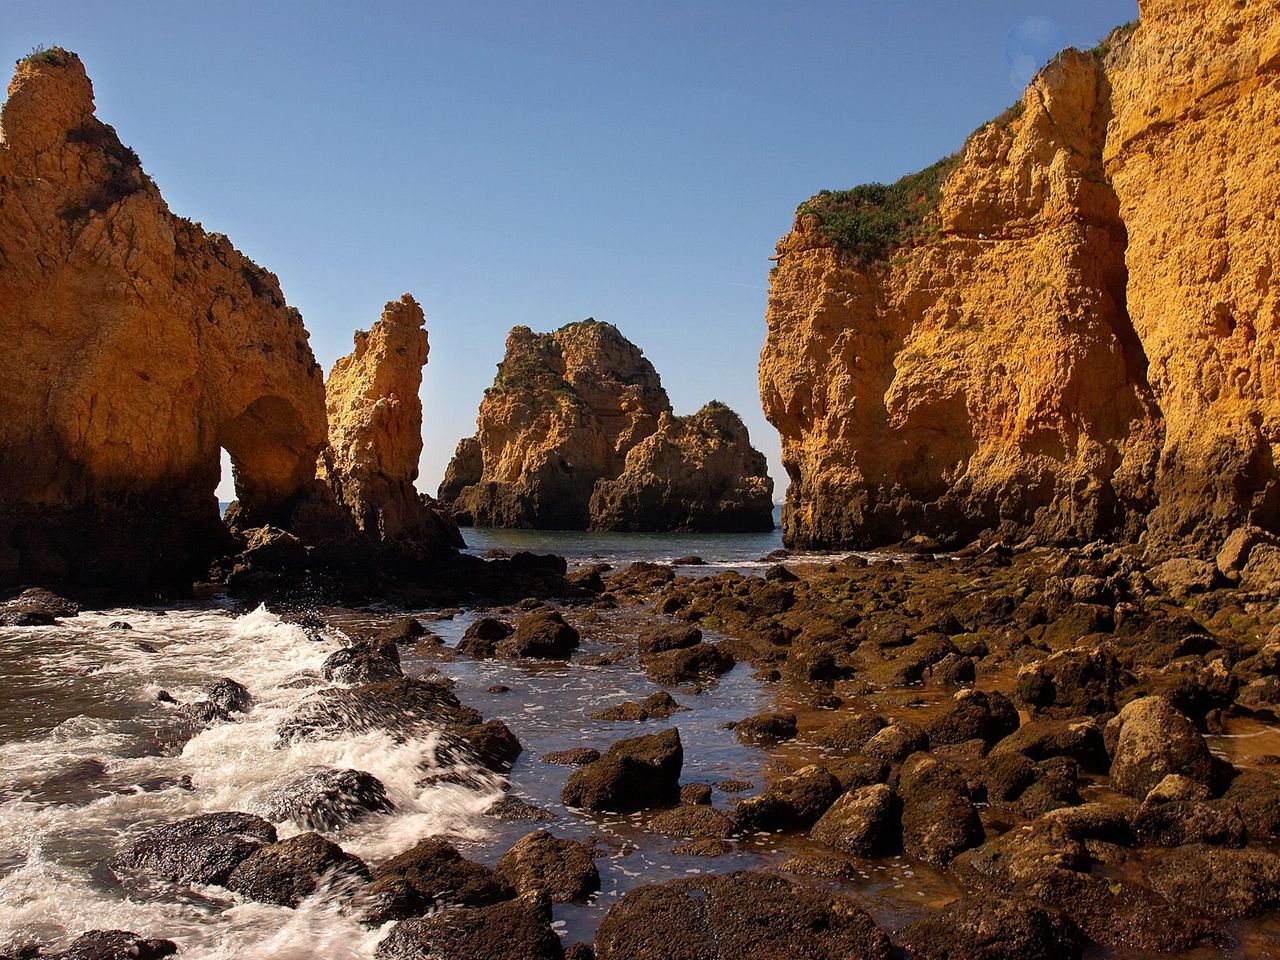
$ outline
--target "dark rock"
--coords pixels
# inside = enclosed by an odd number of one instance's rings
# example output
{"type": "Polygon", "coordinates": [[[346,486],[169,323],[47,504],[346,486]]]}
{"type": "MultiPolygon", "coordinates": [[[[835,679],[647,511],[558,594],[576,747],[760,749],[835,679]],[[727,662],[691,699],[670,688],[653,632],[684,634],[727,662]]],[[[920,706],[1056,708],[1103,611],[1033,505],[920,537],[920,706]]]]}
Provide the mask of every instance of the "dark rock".
{"type": "Polygon", "coordinates": [[[480,716],[474,711],[462,707],[447,682],[436,679],[401,678],[396,680],[364,684],[349,688],[333,688],[320,691],[303,700],[291,715],[280,723],[278,730],[280,740],[284,742],[384,729],[395,735],[407,737],[426,727],[436,727],[450,720],[466,723],[480,723],[480,716]]]}
{"type": "Polygon", "coordinates": [[[607,722],[640,722],[652,719],[665,719],[676,713],[689,709],[679,704],[665,691],[658,691],[641,702],[630,701],[598,711],[590,715],[590,719],[607,722]]]}
{"type": "Polygon", "coordinates": [[[476,659],[486,659],[494,656],[496,645],[512,634],[514,628],[502,620],[489,617],[484,617],[476,620],[468,626],[457,646],[459,652],[476,659]]]}
{"type": "Polygon", "coordinates": [[[601,758],[572,773],[560,797],[567,806],[599,811],[624,812],[675,805],[679,799],[679,778],[683,763],[683,751],[678,731],[674,728],[659,734],[627,739],[613,743],[601,758]]]}
{"type": "Polygon", "coordinates": [[[1154,888],[1168,898],[1193,910],[1221,918],[1238,918],[1252,916],[1280,907],[1280,857],[1269,851],[1251,848],[1240,850],[1201,845],[1188,845],[1175,848],[1162,855],[1148,870],[1148,878],[1154,888]]]}
{"type": "Polygon", "coordinates": [[[839,797],[842,791],[839,781],[823,767],[812,765],[802,768],[789,776],[781,777],[760,794],[742,801],[735,809],[735,819],[741,832],[805,828],[815,823],[839,797]]]}
{"type": "Polygon", "coordinates": [[[277,823],[290,820],[309,830],[330,831],[375,812],[390,812],[393,807],[380,780],[367,772],[348,769],[339,770],[322,768],[293,779],[267,796],[260,804],[260,812],[268,819],[277,823]]]}
{"type": "Polygon", "coordinates": [[[560,939],[549,925],[551,917],[547,904],[522,901],[509,901],[472,909],[451,908],[425,918],[404,920],[393,927],[390,934],[378,944],[374,955],[381,960],[430,960],[434,958],[472,958],[476,960],[563,960],[564,952],[560,939]]]}
{"type": "Polygon", "coordinates": [[[529,613],[519,621],[511,635],[497,643],[494,654],[502,659],[517,659],[521,658],[567,660],[579,644],[579,632],[568,624],[557,611],[550,609],[541,609],[529,613]]]}
{"type": "Polygon", "coordinates": [[[670,562],[675,566],[702,566],[707,564],[700,556],[690,555],[676,558],[670,562]]]}
{"type": "Polygon", "coordinates": [[[702,783],[688,783],[681,786],[680,793],[680,801],[682,805],[691,806],[697,806],[710,805],[712,801],[712,789],[710,785],[702,783]]]}
{"type": "Polygon", "coordinates": [[[735,660],[722,643],[700,643],[692,647],[675,649],[642,657],[641,662],[647,677],[655,682],[667,685],[675,685],[692,681],[716,678],[734,668],[735,660]]]}
{"type": "Polygon", "coordinates": [[[899,805],[893,790],[883,783],[850,791],[841,796],[814,825],[809,834],[810,838],[842,852],[864,857],[893,853],[901,848],[901,829],[899,805]]]}
{"type": "Polygon", "coordinates": [[[1214,775],[1214,764],[1203,738],[1191,722],[1162,697],[1146,697],[1131,702],[1107,724],[1104,732],[1108,747],[1113,754],[1111,774],[1113,788],[1140,800],[1168,774],[1179,774],[1207,785],[1214,775]]]}
{"type": "Polygon", "coordinates": [[[1136,811],[1131,822],[1134,837],[1142,844],[1169,847],[1198,843],[1231,847],[1243,847],[1247,839],[1246,826],[1234,806],[1226,803],[1211,803],[1195,800],[1181,800],[1162,802],[1148,799],[1136,811]]]}
{"type": "Polygon", "coordinates": [[[900,772],[899,792],[902,800],[902,820],[903,848],[908,855],[932,864],[945,865],[961,852],[982,843],[984,835],[982,824],[967,792],[964,774],[954,765],[928,754],[916,753],[907,759],[900,772]]]}
{"type": "Polygon", "coordinates": [[[608,913],[596,933],[595,947],[598,960],[707,960],[725,958],[832,960],[888,960],[892,949],[888,938],[852,900],[776,876],[752,871],[725,875],[696,877],[640,887],[627,893],[608,913]]]}
{"type": "Polygon", "coordinates": [[[601,755],[597,749],[582,747],[550,752],[540,757],[540,762],[550,764],[577,766],[581,766],[599,759],[601,755]]]}
{"type": "Polygon", "coordinates": [[[540,830],[525,836],[498,860],[495,874],[520,894],[544,894],[553,903],[582,903],[600,889],[600,876],[588,849],[577,841],[557,838],[546,831],[540,830]]]}
{"type": "Polygon", "coordinates": [[[814,742],[820,746],[848,752],[860,752],[870,739],[886,726],[886,720],[875,714],[860,714],[837,718],[817,731],[813,736],[814,742]]]}
{"type": "Polygon", "coordinates": [[[56,617],[46,611],[25,606],[16,602],[11,602],[0,607],[0,627],[35,627],[55,625],[59,622],[56,617]]]}
{"type": "Polygon", "coordinates": [[[304,833],[276,843],[263,845],[235,867],[225,884],[230,890],[256,902],[295,907],[304,899],[318,891],[343,884],[370,880],[369,870],[361,859],[343,851],[338,845],[315,833],[304,833]]]}
{"type": "MultiPolygon", "coordinates": [[[[34,587],[25,589],[16,597],[0,606],[0,620],[8,611],[19,610],[29,614],[38,613],[50,623],[62,618],[76,617],[80,611],[79,605],[44,588],[34,587]]],[[[22,625],[4,623],[2,625],[22,625]]]]}
{"type": "Polygon", "coordinates": [[[900,934],[901,942],[916,960],[1078,960],[1082,955],[1085,941],[1075,924],[1056,910],[1028,901],[982,896],[965,896],[908,925],[900,934]]]}
{"type": "Polygon", "coordinates": [[[677,649],[686,649],[697,645],[702,642],[703,636],[702,631],[694,626],[686,624],[664,624],[646,629],[637,640],[637,648],[641,654],[655,654],[677,649]]]}
{"type": "Polygon", "coordinates": [[[983,740],[989,747],[1015,732],[1019,725],[1018,711],[1012,703],[1000,693],[986,693],[975,690],[965,690],[956,695],[951,705],[935,719],[928,729],[928,742],[934,746],[957,744],[976,739],[983,740]]]}
{"type": "Polygon", "coordinates": [[[403,644],[417,641],[428,635],[428,631],[418,619],[406,616],[399,618],[381,630],[377,633],[375,645],[379,645],[388,643],[403,644]]]}
{"type": "Polygon", "coordinates": [[[554,815],[517,797],[505,796],[490,806],[485,812],[487,816],[510,821],[523,821],[540,822],[554,819],[554,815]]]}
{"type": "Polygon", "coordinates": [[[735,833],[735,824],[733,819],[720,811],[705,806],[684,806],[660,813],[651,819],[648,825],[654,831],[669,837],[689,839],[726,839],[735,833]]]}
{"type": "Polygon", "coordinates": [[[797,732],[797,719],[794,713],[787,714],[766,712],[749,717],[737,723],[734,728],[735,735],[742,743],[750,745],[771,745],[794,738],[797,732]]]}
{"type": "Polygon", "coordinates": [[[113,621],[108,625],[108,629],[122,631],[130,631],[133,629],[132,625],[125,621],[113,621]]]}
{"type": "Polygon", "coordinates": [[[326,659],[321,668],[321,674],[326,679],[341,683],[360,684],[395,680],[403,676],[398,648],[394,641],[376,644],[360,645],[341,648],[326,659]]]}
{"type": "Polygon", "coordinates": [[[172,941],[161,939],[146,939],[133,932],[117,930],[95,930],[83,934],[73,940],[66,950],[54,953],[38,953],[43,960],[156,960],[173,955],[177,952],[177,947],[172,941]]]}
{"type": "Polygon", "coordinates": [[[919,727],[908,721],[900,721],[880,730],[863,746],[863,752],[868,756],[892,762],[899,762],[914,753],[927,749],[929,744],[928,735],[919,727]]]}
{"type": "Polygon", "coordinates": [[[276,828],[265,819],[246,813],[229,812],[205,814],[172,823],[148,832],[111,862],[113,870],[138,873],[146,877],[190,885],[201,884],[223,885],[236,867],[262,846],[276,841],[276,828]]]}
{"type": "Polygon", "coordinates": [[[415,846],[378,866],[372,872],[372,882],[365,890],[366,902],[365,921],[374,925],[421,915],[440,906],[483,906],[510,899],[516,894],[510,885],[488,868],[464,859],[452,845],[440,839],[432,838],[420,842],[415,846]]]}
{"type": "Polygon", "coordinates": [[[844,791],[875,784],[888,782],[891,766],[881,759],[859,755],[852,756],[823,761],[823,765],[839,782],[844,791]]]}
{"type": "Polygon", "coordinates": [[[254,701],[246,688],[235,680],[228,678],[221,678],[208,690],[207,699],[218,706],[227,713],[238,713],[247,714],[252,710],[254,701]]]}
{"type": "Polygon", "coordinates": [[[1018,730],[996,744],[991,751],[992,757],[1013,753],[1022,754],[1035,762],[1057,756],[1067,756],[1077,761],[1083,769],[1097,773],[1107,773],[1111,764],[1105,746],[1102,728],[1094,718],[1070,720],[1033,720],[1021,726],[1018,730]]]}
{"type": "Polygon", "coordinates": [[[1257,839],[1280,836],[1280,781],[1269,774],[1261,771],[1247,771],[1239,774],[1232,782],[1223,799],[1235,805],[1246,825],[1251,838],[1257,839]]]}
{"type": "Polygon", "coordinates": [[[1067,650],[1024,668],[1019,674],[1014,693],[1014,701],[1037,715],[1064,717],[1079,717],[1114,711],[1116,707],[1116,695],[1125,688],[1132,685],[1133,679],[1113,654],[1103,648],[1067,650]]]}
{"type": "Polygon", "coordinates": [[[503,721],[495,719],[478,723],[468,722],[448,724],[444,729],[445,737],[444,756],[453,760],[474,762],[492,771],[499,773],[508,773],[524,749],[519,741],[503,721]]]}

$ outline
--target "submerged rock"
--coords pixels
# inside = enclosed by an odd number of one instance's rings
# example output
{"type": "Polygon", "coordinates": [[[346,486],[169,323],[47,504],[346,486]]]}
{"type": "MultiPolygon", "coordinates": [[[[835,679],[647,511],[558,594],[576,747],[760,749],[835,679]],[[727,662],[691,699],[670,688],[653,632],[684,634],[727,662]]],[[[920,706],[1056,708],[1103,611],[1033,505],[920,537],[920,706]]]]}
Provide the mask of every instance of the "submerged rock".
{"type": "Polygon", "coordinates": [[[380,780],[367,772],[350,769],[339,770],[322,768],[297,777],[275,790],[260,802],[259,809],[264,817],[278,823],[291,820],[309,830],[330,831],[375,812],[390,812],[393,807],[380,780]]]}
{"type": "Polygon", "coordinates": [[[225,881],[227,888],[251,900],[294,908],[305,898],[320,890],[371,879],[368,869],[360,858],[344,852],[338,845],[315,833],[304,833],[279,842],[263,845],[238,864],[225,881]]]}
{"type": "Polygon", "coordinates": [[[177,953],[177,945],[169,940],[144,938],[133,932],[118,930],[96,930],[82,934],[70,943],[65,950],[51,953],[29,954],[21,950],[18,957],[22,960],[29,956],[37,956],[43,960],[159,960],[177,953]]]}
{"type": "Polygon", "coordinates": [[[276,828],[264,819],[247,813],[230,812],[203,814],[149,831],[111,862],[115,872],[133,872],[145,879],[159,879],[185,884],[205,884],[224,885],[235,868],[264,845],[276,842],[276,828]]]}

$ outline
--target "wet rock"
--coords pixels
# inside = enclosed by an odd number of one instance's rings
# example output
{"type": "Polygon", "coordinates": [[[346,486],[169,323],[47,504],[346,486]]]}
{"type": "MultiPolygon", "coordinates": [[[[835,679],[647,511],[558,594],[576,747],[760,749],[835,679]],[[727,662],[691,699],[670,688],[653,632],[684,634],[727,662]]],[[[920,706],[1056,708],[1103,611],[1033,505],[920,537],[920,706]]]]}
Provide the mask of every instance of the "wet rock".
{"type": "Polygon", "coordinates": [[[847,791],[855,788],[888,782],[891,769],[889,763],[878,758],[854,755],[831,760],[824,760],[823,765],[839,782],[843,790],[847,791]]]}
{"type": "Polygon", "coordinates": [[[327,889],[343,884],[370,880],[370,873],[363,861],[353,855],[345,853],[338,845],[315,833],[304,833],[276,843],[263,845],[235,867],[225,884],[232,891],[257,902],[295,907],[304,899],[322,889],[327,889]]]}
{"type": "Polygon", "coordinates": [[[928,729],[928,742],[935,746],[955,744],[977,739],[991,746],[1015,732],[1019,725],[1018,711],[1013,703],[1000,693],[986,693],[975,690],[966,690],[958,693],[949,707],[935,719],[928,729]]]}
{"type": "Polygon", "coordinates": [[[1015,810],[1022,816],[1033,819],[1051,811],[1067,806],[1073,806],[1082,802],[1079,793],[1079,768],[1075,761],[1068,757],[1055,757],[1035,764],[1033,780],[1016,798],[1015,810]]]}
{"type": "Polygon", "coordinates": [[[16,602],[11,602],[0,608],[0,627],[35,627],[55,625],[59,622],[54,616],[43,610],[25,606],[16,602]]]}
{"type": "Polygon", "coordinates": [[[900,940],[915,960],[1077,960],[1082,956],[1085,940],[1074,923],[1055,910],[1030,901],[982,896],[965,896],[908,925],[900,934],[900,940]]]}
{"type": "Polygon", "coordinates": [[[848,752],[858,752],[864,749],[867,742],[886,726],[886,721],[878,715],[869,713],[837,718],[820,729],[813,736],[814,742],[820,746],[848,752]]]}
{"type": "Polygon", "coordinates": [[[726,875],[699,877],[640,887],[627,893],[608,913],[597,931],[595,945],[598,960],[707,960],[711,958],[747,958],[802,957],[808,960],[888,960],[892,950],[888,938],[852,900],[780,877],[754,872],[739,872],[726,875]]]}
{"type": "Polygon", "coordinates": [[[1148,879],[1156,890],[1173,901],[1220,918],[1238,918],[1252,916],[1280,907],[1280,857],[1270,851],[1252,848],[1238,850],[1202,845],[1189,845],[1175,848],[1162,855],[1147,871],[1148,879]]]}
{"type": "Polygon", "coordinates": [[[806,828],[815,823],[839,797],[842,791],[839,781],[822,766],[811,765],[778,779],[759,795],[744,800],[735,808],[734,817],[740,832],[806,828]]]}
{"type": "Polygon", "coordinates": [[[1132,820],[1132,832],[1137,841],[1146,845],[1171,847],[1197,843],[1238,848],[1244,846],[1247,838],[1246,826],[1234,806],[1226,803],[1212,803],[1196,800],[1174,800],[1168,801],[1147,799],[1136,811],[1132,820]]]}
{"type": "Polygon", "coordinates": [[[679,778],[683,763],[683,751],[678,730],[673,728],[662,733],[621,740],[611,745],[601,758],[573,772],[562,792],[561,799],[567,806],[599,811],[624,812],[675,805],[679,799],[679,778]]]}
{"type": "Polygon", "coordinates": [[[731,670],[736,661],[722,643],[700,643],[692,647],[677,649],[642,657],[641,662],[647,677],[652,681],[666,685],[674,685],[699,680],[713,679],[731,670]]]}
{"type": "Polygon", "coordinates": [[[133,629],[132,625],[125,621],[113,621],[108,625],[108,629],[122,631],[130,631],[133,629]]]}
{"type": "Polygon", "coordinates": [[[442,757],[454,761],[474,762],[496,773],[508,773],[524,749],[522,745],[506,724],[500,720],[495,719],[478,723],[470,722],[453,723],[446,726],[442,757]]]}
{"type": "Polygon", "coordinates": [[[436,958],[483,958],[487,960],[563,960],[564,952],[560,939],[550,926],[551,913],[547,904],[519,900],[470,909],[450,908],[428,917],[405,920],[395,925],[388,936],[379,943],[374,955],[381,960],[432,960],[436,958]]]}
{"type": "Polygon", "coordinates": [[[380,780],[367,772],[350,769],[337,769],[320,768],[293,779],[274,791],[260,802],[260,811],[264,817],[274,822],[292,821],[309,830],[330,831],[375,812],[390,812],[393,807],[380,780]]]}
{"type": "Polygon", "coordinates": [[[379,631],[375,639],[376,644],[392,643],[397,644],[406,644],[419,641],[430,633],[419,620],[413,617],[404,616],[397,619],[379,631]]]}
{"type": "Polygon", "coordinates": [[[754,785],[749,781],[737,779],[726,779],[717,782],[714,787],[725,793],[736,794],[745,792],[753,789],[754,785]]]}
{"type": "Polygon", "coordinates": [[[1124,846],[1131,844],[1134,840],[1130,825],[1131,818],[1136,806],[1131,800],[1123,803],[1096,801],[1076,806],[1060,808],[1049,812],[1041,818],[1044,823],[1058,825],[1077,841],[1097,840],[1124,846]]]}
{"type": "Polygon", "coordinates": [[[678,649],[686,649],[697,645],[702,642],[703,636],[702,631],[696,627],[688,624],[664,624],[646,629],[637,639],[637,648],[641,654],[655,654],[678,649]]]}
{"type": "Polygon", "coordinates": [[[430,838],[372,869],[372,882],[363,893],[366,903],[364,921],[374,925],[421,915],[440,906],[483,906],[511,899],[516,893],[509,884],[487,867],[467,860],[450,844],[438,838],[430,838]]]}
{"type": "Polygon", "coordinates": [[[797,732],[797,719],[794,713],[778,713],[766,712],[748,717],[736,724],[734,728],[735,735],[743,744],[764,746],[771,745],[794,738],[797,732]]]}
{"type": "Polygon", "coordinates": [[[1133,684],[1133,679],[1113,654],[1102,648],[1082,649],[1064,651],[1020,669],[1014,693],[1014,701],[1036,715],[1071,718],[1115,711],[1117,693],[1133,684]]]}
{"type": "Polygon", "coordinates": [[[1021,726],[1018,730],[996,744],[991,751],[992,758],[1016,752],[1034,761],[1041,761],[1056,756],[1069,756],[1083,768],[1094,773],[1106,773],[1110,766],[1110,759],[1105,746],[1102,728],[1094,718],[1069,720],[1033,720],[1021,726]]]}
{"type": "Polygon", "coordinates": [[[38,953],[42,960],[158,960],[178,953],[175,942],[163,939],[146,939],[133,932],[117,930],[96,930],[79,935],[65,950],[53,953],[38,953]]]}
{"type": "Polygon", "coordinates": [[[485,812],[487,816],[509,821],[530,821],[535,822],[546,821],[554,819],[554,815],[519,798],[510,796],[506,796],[492,804],[485,812]]]}
{"type": "Polygon", "coordinates": [[[26,588],[16,597],[0,605],[0,626],[28,626],[51,625],[62,619],[77,616],[80,611],[79,605],[44,588],[26,588]]]}
{"type": "Polygon", "coordinates": [[[659,814],[649,821],[648,825],[653,831],[673,838],[696,839],[726,839],[735,833],[735,824],[733,819],[722,812],[704,805],[697,806],[682,806],[659,814]]]}
{"type": "Polygon", "coordinates": [[[529,613],[519,621],[511,635],[498,642],[495,648],[495,655],[504,659],[518,659],[523,658],[538,659],[567,660],[579,644],[579,632],[568,624],[556,610],[542,609],[529,613]]]}
{"type": "Polygon", "coordinates": [[[598,760],[602,754],[596,749],[583,747],[549,752],[540,758],[541,763],[574,766],[581,766],[598,760]]]}
{"type": "Polygon", "coordinates": [[[1238,774],[1222,798],[1234,805],[1245,823],[1250,837],[1258,839],[1280,835],[1280,782],[1270,774],[1260,771],[1246,771],[1238,774]]]}
{"type": "Polygon", "coordinates": [[[681,786],[680,793],[680,804],[687,806],[697,806],[710,805],[712,801],[712,789],[710,785],[702,783],[688,783],[681,786]]]}
{"type": "Polygon", "coordinates": [[[224,677],[216,682],[207,693],[207,699],[227,713],[239,713],[246,714],[252,711],[254,701],[246,687],[232,679],[224,677]]]}
{"type": "Polygon", "coordinates": [[[667,691],[658,691],[641,702],[630,701],[598,711],[590,715],[589,719],[607,722],[641,722],[653,719],[665,719],[676,713],[689,709],[677,703],[667,691]]]}
{"type": "Polygon", "coordinates": [[[178,883],[223,885],[237,866],[264,845],[276,842],[276,828],[264,819],[247,813],[228,812],[205,814],[172,823],[148,832],[112,861],[113,871],[137,873],[148,879],[166,880],[178,883]]]}
{"type": "Polygon", "coordinates": [[[903,848],[908,855],[932,864],[946,865],[960,852],[983,843],[984,833],[980,819],[968,795],[964,775],[955,765],[925,753],[916,753],[907,759],[900,772],[899,792],[902,802],[902,822],[903,848]]]}
{"type": "Polygon", "coordinates": [[[382,729],[398,736],[408,736],[427,726],[437,727],[446,722],[479,723],[481,718],[475,711],[463,708],[447,682],[437,679],[401,678],[397,680],[363,684],[349,688],[333,688],[320,691],[306,698],[277,728],[281,743],[382,729]]]}
{"type": "Polygon", "coordinates": [[[672,853],[679,856],[718,857],[728,854],[734,849],[733,844],[727,840],[708,838],[689,841],[678,845],[672,848],[672,853]]]}
{"type": "Polygon", "coordinates": [[[1168,774],[1177,773],[1204,784],[1210,783],[1214,770],[1212,759],[1204,740],[1191,722],[1162,697],[1146,697],[1131,702],[1107,724],[1104,732],[1107,743],[1113,754],[1111,773],[1113,789],[1141,799],[1168,774]]]}
{"type": "Polygon", "coordinates": [[[341,648],[326,659],[320,668],[323,678],[340,683],[355,684],[372,683],[395,680],[403,676],[397,645],[393,642],[366,644],[341,648]]]}
{"type": "Polygon", "coordinates": [[[515,629],[508,624],[496,618],[486,617],[476,620],[468,626],[456,648],[460,652],[475,659],[487,659],[494,656],[497,644],[511,635],[515,629]]]}
{"type": "Polygon", "coordinates": [[[891,762],[899,762],[914,753],[927,749],[929,745],[928,735],[920,727],[908,721],[899,721],[880,730],[863,746],[863,751],[867,756],[891,762]]]}
{"type": "Polygon", "coordinates": [[[495,869],[495,874],[522,895],[543,893],[552,903],[585,903],[600,887],[600,876],[588,848],[576,841],[557,838],[548,832],[540,830],[525,836],[500,858],[495,869]]]}
{"type": "Polygon", "coordinates": [[[893,790],[883,783],[850,791],[841,796],[814,825],[809,835],[811,839],[845,853],[865,857],[893,853],[901,848],[901,829],[899,805],[893,790]]]}

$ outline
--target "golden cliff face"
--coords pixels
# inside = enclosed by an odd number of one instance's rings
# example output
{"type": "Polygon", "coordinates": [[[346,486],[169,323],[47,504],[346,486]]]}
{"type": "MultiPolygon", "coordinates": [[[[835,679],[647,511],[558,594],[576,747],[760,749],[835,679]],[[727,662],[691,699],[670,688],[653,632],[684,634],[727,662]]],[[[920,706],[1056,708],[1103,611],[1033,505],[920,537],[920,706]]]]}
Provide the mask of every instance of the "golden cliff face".
{"type": "Polygon", "coordinates": [[[587,320],[544,335],[519,326],[511,330],[494,385],[486,391],[477,419],[478,434],[461,442],[439,490],[440,502],[464,523],[485,526],[549,529],[617,529],[628,530],[772,528],[765,459],[751,448],[745,428],[732,412],[718,404],[736,424],[701,425],[700,416],[676,418],[653,365],[613,325],[587,320]]]}
{"type": "Polygon", "coordinates": [[[780,431],[791,484],[783,522],[788,542],[803,545],[877,545],[921,535],[959,543],[983,532],[1069,541],[1145,535],[1153,550],[1210,549],[1246,518],[1274,529],[1277,519],[1274,465],[1276,300],[1265,264],[1275,258],[1277,179],[1276,13],[1268,3],[1143,3],[1141,27],[1113,34],[1108,51],[1064,53],[1030,85],[1019,107],[971,136],[923,221],[876,250],[849,245],[840,194],[803,205],[793,231],[779,243],[759,378],[765,413],[780,431]]]}
{"type": "Polygon", "coordinates": [[[229,450],[235,466],[238,494],[245,519],[273,519],[314,476],[316,456],[326,440],[323,384],[300,315],[285,303],[276,278],[241,255],[227,240],[171,213],[136,157],[94,113],[92,87],[76,55],[53,49],[20,62],[0,119],[0,334],[5,346],[0,363],[0,582],[188,583],[225,537],[213,492],[219,477],[219,447],[229,450]]]}
{"type": "MultiPolygon", "coordinates": [[[[430,348],[422,309],[409,293],[387,304],[380,318],[368,332],[356,331],[353,352],[335,362],[326,384],[329,446],[321,460],[321,470],[338,498],[350,511],[360,529],[377,542],[420,541],[441,537],[441,519],[434,513],[431,502],[418,493],[413,483],[418,475],[421,452],[423,411],[419,391],[430,348]]],[[[456,527],[442,539],[457,543],[456,527]]]]}

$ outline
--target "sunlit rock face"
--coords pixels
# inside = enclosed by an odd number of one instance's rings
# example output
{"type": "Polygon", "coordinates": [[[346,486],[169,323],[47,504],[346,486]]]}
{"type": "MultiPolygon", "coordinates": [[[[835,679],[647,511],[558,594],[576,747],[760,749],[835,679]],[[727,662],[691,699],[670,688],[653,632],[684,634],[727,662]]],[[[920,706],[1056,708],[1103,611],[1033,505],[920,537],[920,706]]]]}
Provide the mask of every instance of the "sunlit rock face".
{"type": "Polygon", "coordinates": [[[0,585],[35,582],[142,588],[188,585],[227,542],[215,498],[221,446],[232,455],[241,516],[246,523],[273,522],[287,513],[315,474],[316,457],[326,441],[324,386],[299,313],[285,303],[276,278],[241,255],[226,238],[172,214],[135,156],[94,113],[93,90],[79,57],[55,48],[20,61],[0,117],[0,314],[0,410],[0,585]]]}
{"type": "Polygon", "coordinates": [[[763,456],[751,448],[745,425],[724,405],[712,404],[690,417],[676,417],[656,371],[640,350],[611,325],[588,319],[542,335],[520,326],[510,332],[494,385],[486,391],[478,413],[478,434],[461,442],[439,491],[440,501],[464,523],[486,526],[550,529],[667,530],[771,530],[771,486],[763,456]]]}
{"type": "Polygon", "coordinates": [[[423,412],[419,391],[430,348],[423,311],[413,297],[408,294],[387,304],[379,320],[367,331],[356,331],[353,352],[335,362],[326,384],[329,444],[320,465],[339,501],[348,508],[361,530],[377,543],[388,546],[399,543],[438,540],[461,546],[455,524],[434,508],[434,502],[418,493],[415,487],[423,445],[422,434],[423,412]]]}
{"type": "Polygon", "coordinates": [[[779,242],[759,373],[763,407],[780,434],[791,483],[783,521],[786,542],[804,546],[872,546],[924,535],[954,544],[982,534],[1070,542],[1103,537],[1141,539],[1152,553],[1211,552],[1242,522],[1277,530],[1280,518],[1276,463],[1280,432],[1276,355],[1280,313],[1270,271],[1280,249],[1274,214],[1279,200],[1280,22],[1264,0],[1167,0],[1141,3],[1141,24],[1116,31],[1096,52],[1064,52],[1036,77],[1015,109],[975,132],[958,156],[865,203],[866,194],[820,196],[800,207],[793,230],[779,242]],[[876,227],[884,211],[895,229],[876,227]]]}

